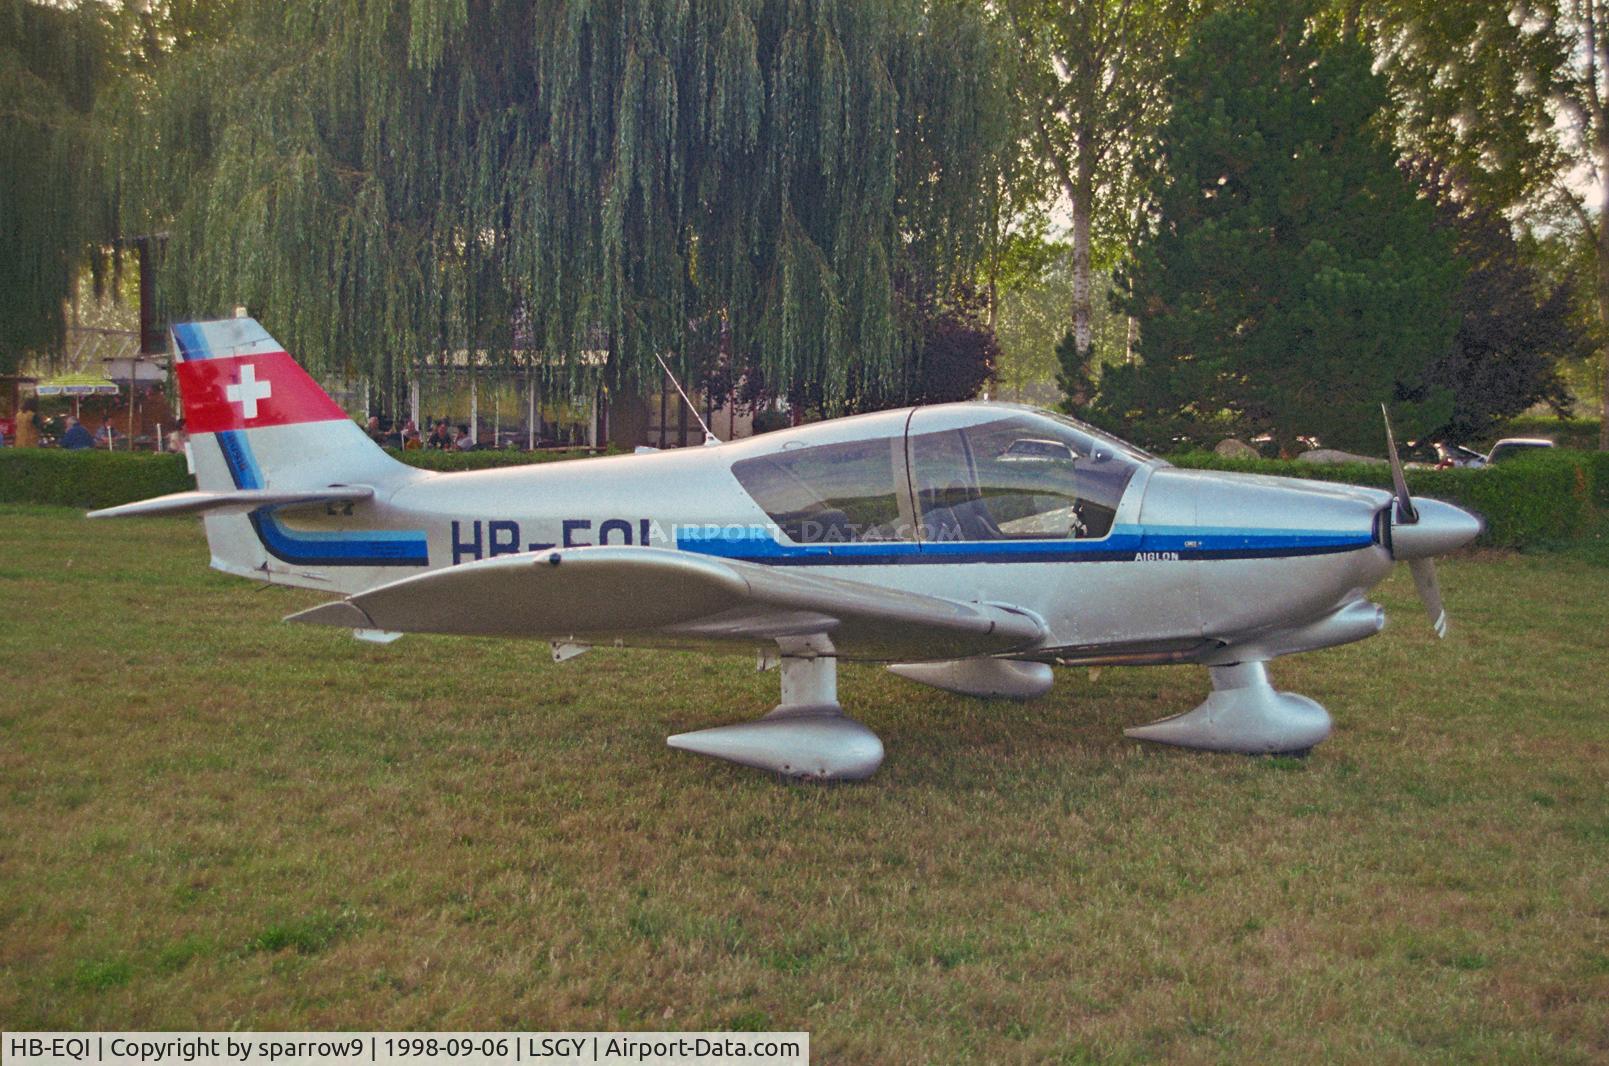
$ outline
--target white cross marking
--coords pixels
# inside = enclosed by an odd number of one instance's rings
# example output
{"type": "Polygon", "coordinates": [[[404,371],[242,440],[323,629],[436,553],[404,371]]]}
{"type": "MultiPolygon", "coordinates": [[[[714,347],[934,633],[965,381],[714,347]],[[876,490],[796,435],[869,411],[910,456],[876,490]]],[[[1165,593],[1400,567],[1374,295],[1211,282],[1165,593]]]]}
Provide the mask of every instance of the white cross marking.
{"type": "Polygon", "coordinates": [[[271,383],[267,380],[257,381],[253,364],[244,364],[240,370],[240,381],[236,384],[231,384],[226,387],[226,396],[229,402],[241,404],[243,418],[249,420],[258,417],[258,400],[269,398],[272,394],[271,383]]]}

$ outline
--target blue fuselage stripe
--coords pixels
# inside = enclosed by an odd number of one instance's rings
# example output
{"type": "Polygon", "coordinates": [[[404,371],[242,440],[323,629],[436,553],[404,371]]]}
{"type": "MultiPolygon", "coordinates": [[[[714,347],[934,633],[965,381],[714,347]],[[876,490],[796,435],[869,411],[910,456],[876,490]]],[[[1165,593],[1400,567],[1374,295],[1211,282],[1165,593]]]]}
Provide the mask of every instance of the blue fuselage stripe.
{"type": "MultiPolygon", "coordinates": [[[[276,517],[272,508],[260,508],[249,513],[249,520],[266,550],[283,561],[300,565],[389,566],[428,566],[428,543],[423,531],[310,532],[291,530],[276,517]]],[[[222,431],[215,435],[236,488],[259,489],[267,487],[243,431],[222,431]]]]}
{"type": "Polygon", "coordinates": [[[1121,526],[1101,540],[1041,540],[985,542],[897,542],[789,545],[767,537],[678,534],[677,545],[681,550],[735,560],[783,566],[879,565],[1142,561],[1164,558],[1170,561],[1289,557],[1344,553],[1371,546],[1372,532],[1263,530],[1247,529],[1121,526]]]}

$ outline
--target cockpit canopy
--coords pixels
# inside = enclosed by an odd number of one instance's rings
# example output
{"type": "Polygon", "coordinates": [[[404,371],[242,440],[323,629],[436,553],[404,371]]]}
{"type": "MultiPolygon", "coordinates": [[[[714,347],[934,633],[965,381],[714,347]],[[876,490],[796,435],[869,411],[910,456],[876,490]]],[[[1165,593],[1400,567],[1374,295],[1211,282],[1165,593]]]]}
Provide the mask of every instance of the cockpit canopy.
{"type": "Polygon", "coordinates": [[[965,404],[914,410],[900,435],[878,435],[815,445],[791,439],[778,451],[734,463],[733,474],[788,539],[800,544],[919,540],[933,542],[1104,538],[1110,531],[1125,488],[1139,467],[1154,460],[1131,446],[1074,421],[1027,408],[965,404]]]}

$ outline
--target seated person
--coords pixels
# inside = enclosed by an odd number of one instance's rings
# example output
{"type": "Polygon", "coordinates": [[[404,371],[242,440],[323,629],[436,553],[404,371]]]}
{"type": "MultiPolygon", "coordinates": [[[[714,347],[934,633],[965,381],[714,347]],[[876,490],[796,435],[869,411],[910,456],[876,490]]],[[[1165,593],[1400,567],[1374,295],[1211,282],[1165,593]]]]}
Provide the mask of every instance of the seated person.
{"type": "Polygon", "coordinates": [[[76,417],[68,416],[66,420],[67,428],[62,437],[60,445],[63,449],[74,450],[81,450],[95,447],[95,439],[76,417]]]}

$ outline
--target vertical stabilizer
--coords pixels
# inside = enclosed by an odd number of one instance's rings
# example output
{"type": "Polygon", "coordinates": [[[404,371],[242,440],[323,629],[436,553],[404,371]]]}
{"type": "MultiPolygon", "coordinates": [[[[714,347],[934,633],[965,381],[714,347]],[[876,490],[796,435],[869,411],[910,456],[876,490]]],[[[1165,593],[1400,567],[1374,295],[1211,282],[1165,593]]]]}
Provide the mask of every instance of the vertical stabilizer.
{"type": "MultiPolygon", "coordinates": [[[[198,488],[205,491],[254,490],[312,490],[355,485],[372,487],[379,503],[398,486],[423,475],[387,456],[255,319],[240,317],[226,320],[177,324],[172,328],[178,377],[198,488]]],[[[372,502],[323,522],[291,521],[270,506],[242,515],[209,515],[205,520],[213,566],[228,572],[321,587],[349,586],[318,568],[425,566],[427,559],[424,532],[361,528],[375,525],[372,502]]]]}

